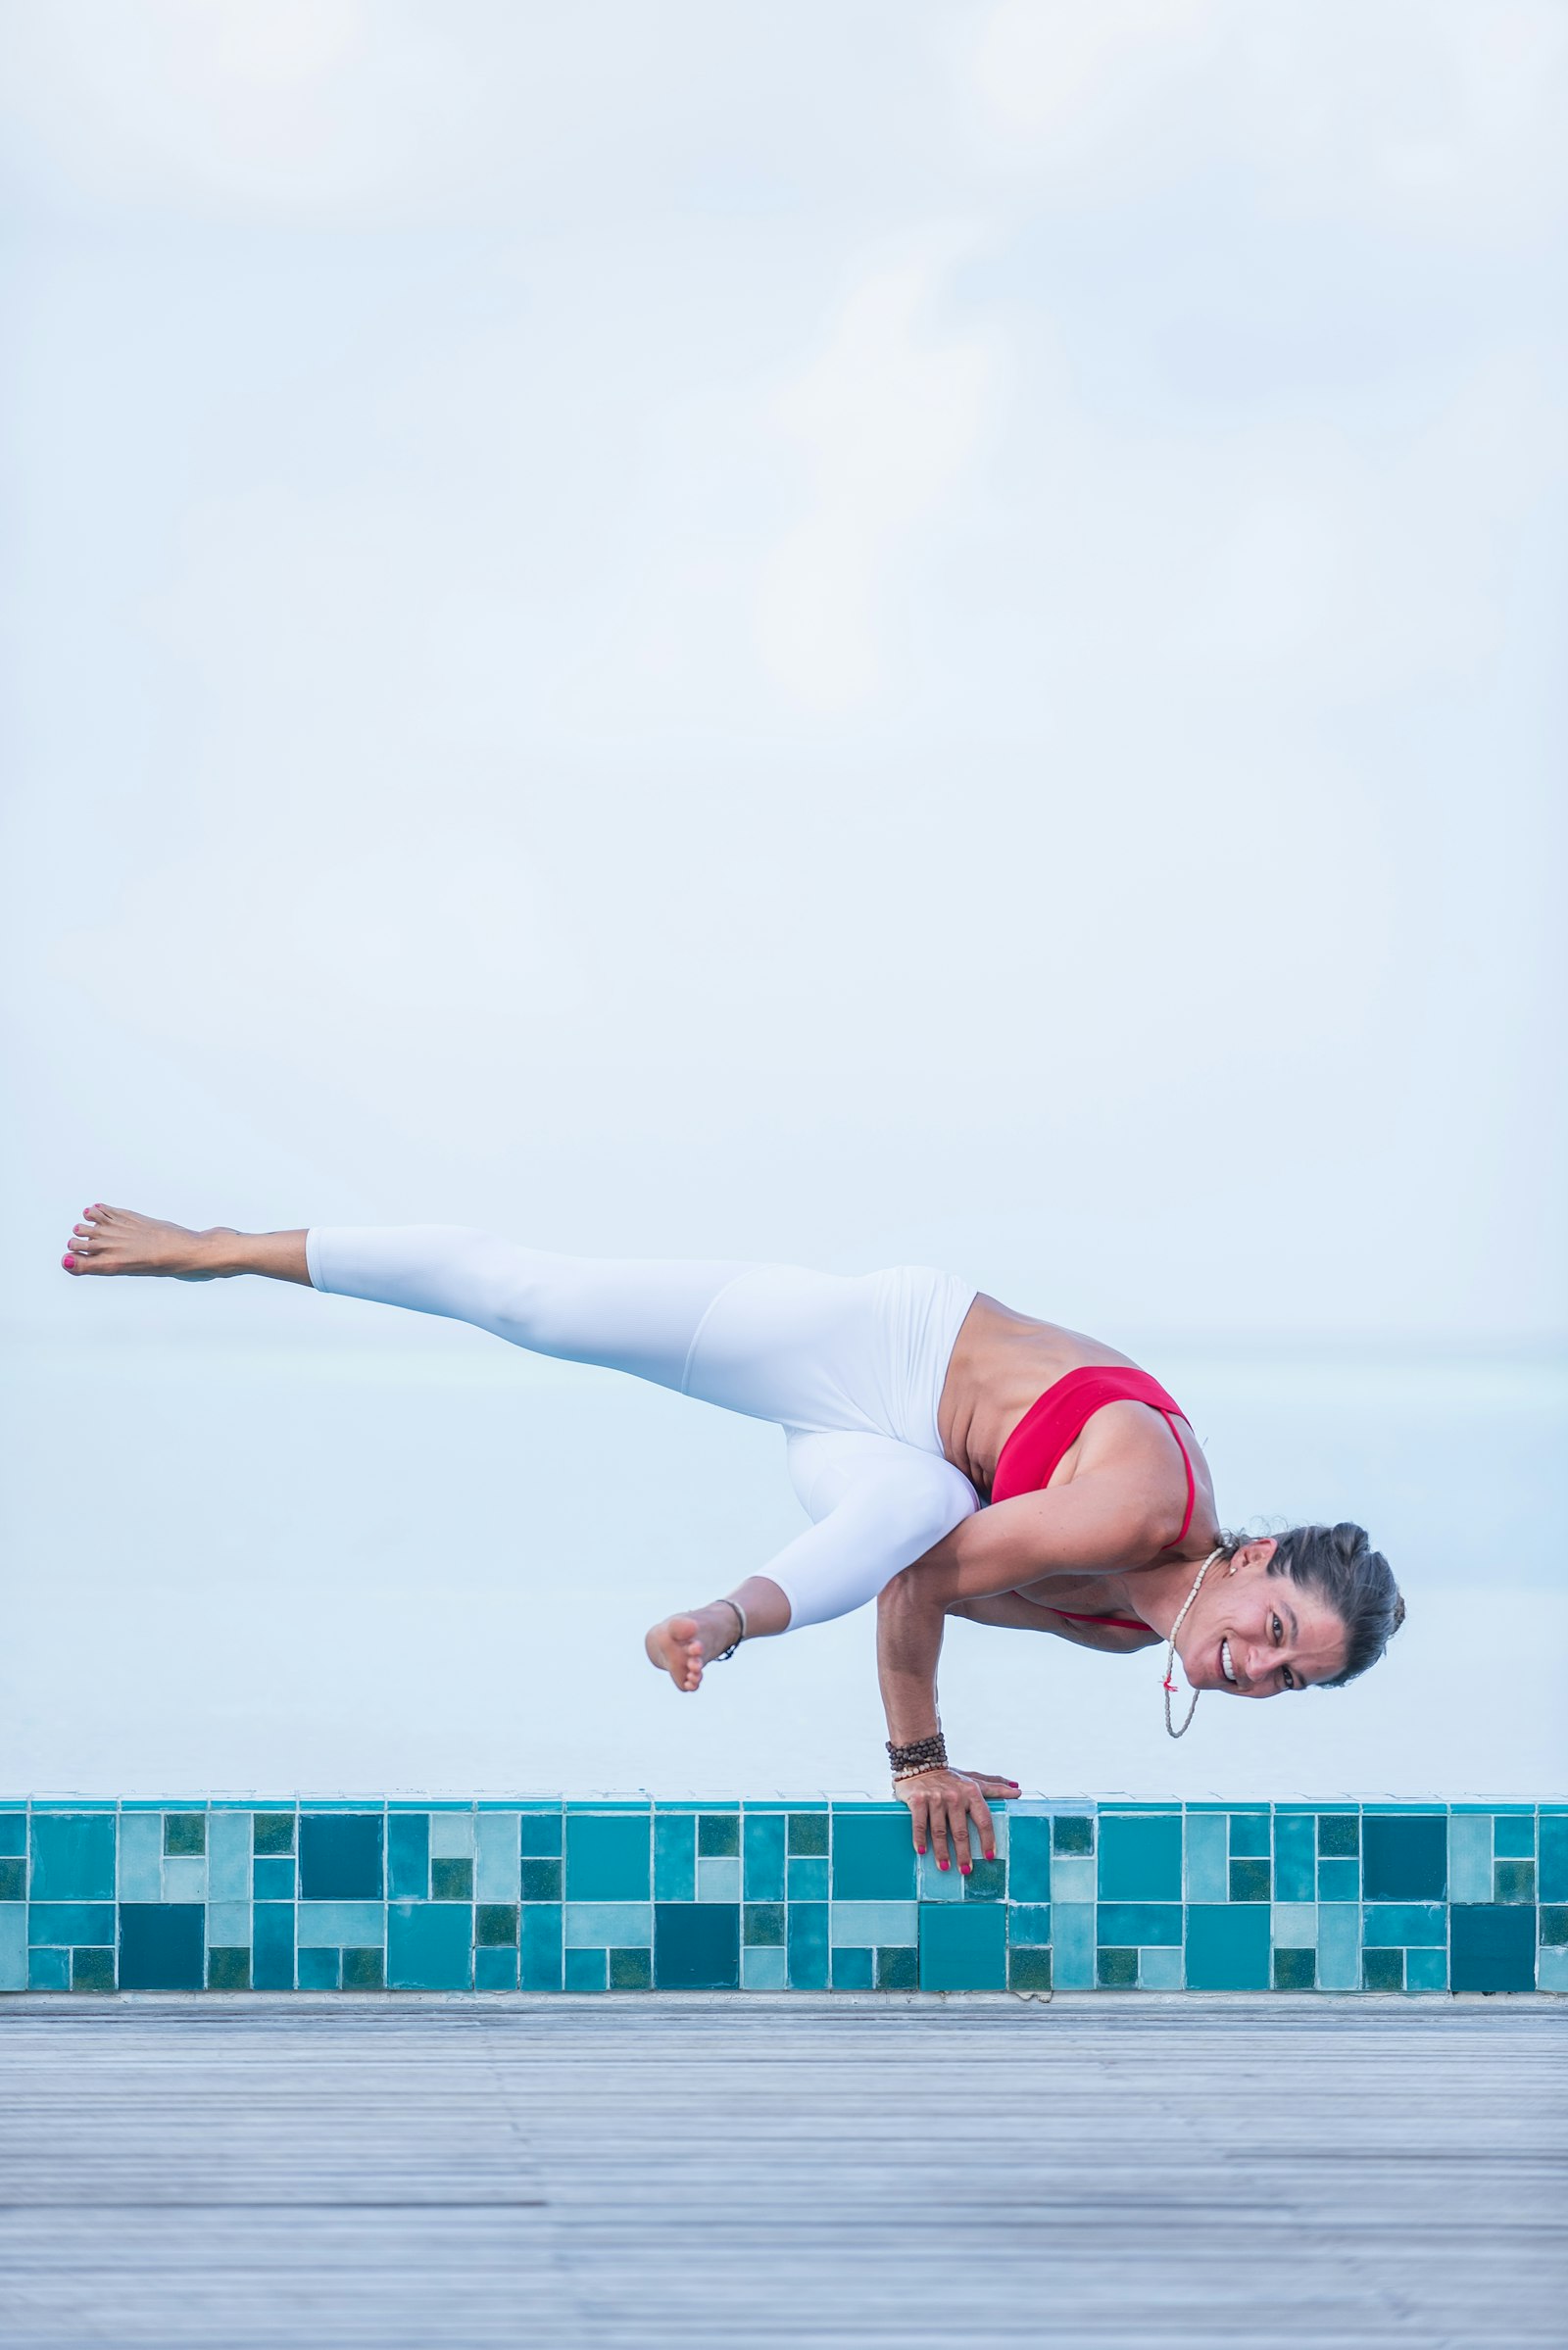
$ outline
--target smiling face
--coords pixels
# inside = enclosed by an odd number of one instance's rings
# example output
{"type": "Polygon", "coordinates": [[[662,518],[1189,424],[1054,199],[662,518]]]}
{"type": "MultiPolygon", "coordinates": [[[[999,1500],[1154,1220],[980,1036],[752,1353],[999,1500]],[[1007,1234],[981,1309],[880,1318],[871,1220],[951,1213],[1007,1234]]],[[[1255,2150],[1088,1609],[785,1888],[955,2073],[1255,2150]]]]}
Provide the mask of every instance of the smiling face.
{"type": "Polygon", "coordinates": [[[1268,1540],[1244,1544],[1230,1561],[1214,1562],[1179,1634],[1178,1650],[1191,1688],[1250,1697],[1267,1697],[1334,1679],[1346,1663],[1347,1636],[1339,1615],[1318,1593],[1296,1584],[1288,1574],[1270,1575],[1266,1570],[1278,1544],[1268,1540]]]}

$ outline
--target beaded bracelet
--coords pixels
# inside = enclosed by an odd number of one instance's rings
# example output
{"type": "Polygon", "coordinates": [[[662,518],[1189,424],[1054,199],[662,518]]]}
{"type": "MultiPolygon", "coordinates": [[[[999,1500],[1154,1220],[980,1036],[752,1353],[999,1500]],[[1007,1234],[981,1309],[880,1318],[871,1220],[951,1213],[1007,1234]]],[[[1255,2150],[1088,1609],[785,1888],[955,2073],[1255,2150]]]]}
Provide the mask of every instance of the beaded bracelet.
{"type": "Polygon", "coordinates": [[[945,1738],[940,1728],[935,1734],[902,1745],[888,1740],[886,1746],[895,1781],[934,1768],[944,1768],[949,1765],[945,1738]]]}

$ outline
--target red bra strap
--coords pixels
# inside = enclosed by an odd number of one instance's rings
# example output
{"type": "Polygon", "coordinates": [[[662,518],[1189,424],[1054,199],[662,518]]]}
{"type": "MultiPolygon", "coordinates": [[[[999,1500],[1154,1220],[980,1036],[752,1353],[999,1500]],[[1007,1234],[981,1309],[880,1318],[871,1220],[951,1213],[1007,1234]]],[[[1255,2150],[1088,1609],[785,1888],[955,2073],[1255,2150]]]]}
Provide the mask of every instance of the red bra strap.
{"type": "Polygon", "coordinates": [[[1185,1540],[1190,1529],[1196,1505],[1196,1483],[1190,1457],[1176,1428],[1173,1416],[1166,1411],[1167,1424],[1183,1457],[1187,1486],[1187,1505],[1182,1526],[1177,1538],[1163,1547],[1176,1548],[1185,1540]]]}

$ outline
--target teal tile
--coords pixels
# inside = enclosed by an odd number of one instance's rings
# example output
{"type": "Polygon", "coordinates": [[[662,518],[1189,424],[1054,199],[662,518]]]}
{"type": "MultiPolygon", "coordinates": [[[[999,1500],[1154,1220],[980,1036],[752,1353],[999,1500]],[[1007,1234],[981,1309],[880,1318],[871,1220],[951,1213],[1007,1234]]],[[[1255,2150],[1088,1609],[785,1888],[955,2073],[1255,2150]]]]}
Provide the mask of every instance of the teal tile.
{"type": "Polygon", "coordinates": [[[739,1902],[741,1896],[741,1862],[739,1857],[704,1857],[700,1853],[697,1864],[697,1900],[702,1901],[739,1902]]]}
{"type": "Polygon", "coordinates": [[[1360,1905],[1345,1901],[1319,1908],[1317,1960],[1318,1988],[1345,1992],[1358,1988],[1360,1981],[1360,1905]]]}
{"type": "Polygon", "coordinates": [[[1568,1945],[1568,1905],[1542,1906],[1539,1912],[1539,1937],[1542,1947],[1558,1947],[1568,1945]]]}
{"type": "Polygon", "coordinates": [[[213,1902],[207,1905],[206,1934],[209,1949],[216,1946],[250,1947],[253,1934],[253,1907],[249,1900],[213,1902]]]}
{"type": "Polygon", "coordinates": [[[1147,1990],[1175,1991],[1183,1988],[1184,1953],[1180,1946],[1172,1947],[1143,1947],[1138,1954],[1138,1980],[1140,1987],[1147,1990]]]}
{"type": "Polygon", "coordinates": [[[515,1811],[498,1809],[478,1812],[475,1821],[475,1860],[474,1888],[476,1900],[486,1905],[515,1904],[519,1898],[520,1873],[519,1836],[520,1817],[515,1811]]]}
{"type": "Polygon", "coordinates": [[[626,1814],[586,1812],[570,1809],[566,1818],[566,1896],[569,1901],[648,1901],[652,1895],[651,1819],[647,1811],[626,1814]]]}
{"type": "Polygon", "coordinates": [[[1369,1902],[1444,1899],[1446,1888],[1447,1824],[1446,1814],[1367,1814],[1362,1821],[1362,1897],[1369,1902]]]}
{"type": "Polygon", "coordinates": [[[1000,1904],[920,1904],[918,1930],[919,1975],[921,1990],[970,1990],[1004,1989],[1007,1983],[1006,1912],[1000,1904]]]}
{"type": "Polygon", "coordinates": [[[295,1814],[291,1811],[270,1811],[252,1814],[255,1854],[272,1856],[294,1853],[295,1845],[295,1814]]]}
{"type": "Polygon", "coordinates": [[[697,1903],[658,1903],[654,1911],[655,1981],[660,1989],[738,1989],[740,1978],[740,1912],[738,1904],[697,1903]]]}
{"type": "Polygon", "coordinates": [[[911,1900],[915,1898],[915,1861],[908,1814],[901,1804],[896,1814],[839,1812],[835,1814],[832,1864],[832,1888],[834,1900],[911,1900]]]}
{"type": "Polygon", "coordinates": [[[200,1904],[121,1904],[120,1909],[120,1985],[122,1990],[201,1990],[205,1982],[205,1912],[200,1904]]]}
{"type": "Polygon", "coordinates": [[[564,1955],[564,1989],[570,1993],[600,1993],[608,1988],[609,1950],[569,1949],[564,1955]]]}
{"type": "Polygon", "coordinates": [[[48,1813],[34,1810],[31,1819],[31,1853],[30,1885],[32,1899],[46,1901],[114,1899],[116,1892],[116,1822],[113,1812],[48,1813]]]}
{"type": "Polygon", "coordinates": [[[465,1990],[472,1987],[472,1911],[464,1904],[397,1900],[387,1910],[387,1982],[392,1989],[465,1990]]]}
{"type": "Polygon", "coordinates": [[[337,1991],[340,1987],[340,1950],[334,1946],[302,1946],[297,1953],[297,1983],[300,1991],[337,1991]]]}
{"type": "Polygon", "coordinates": [[[742,1948],[742,1988],[748,1990],[783,1991],[787,1986],[787,1954],[782,1946],[742,1948]]]}
{"type": "Polygon", "coordinates": [[[880,1943],[913,1945],[918,1934],[917,1903],[910,1901],[867,1901],[836,1900],[831,1904],[830,1940],[833,1947],[872,1947],[880,1943]]]}
{"type": "Polygon", "coordinates": [[[1100,1946],[1180,1946],[1183,1939],[1183,1911],[1180,1902],[1102,1902],[1099,1909],[1098,1935],[1100,1946]]]}
{"type": "Polygon", "coordinates": [[[119,1836],[118,1876],[119,1898],[140,1902],[157,1902],[163,1898],[163,1820],[159,1812],[129,1812],[122,1815],[119,1836]]]}
{"type": "Polygon", "coordinates": [[[1284,1948],[1316,1949],[1318,1929],[1318,1912],[1315,1904],[1310,1902],[1275,1902],[1272,1914],[1272,1940],[1276,1950],[1284,1948]]]}
{"type": "Polygon", "coordinates": [[[253,1898],[271,1900],[293,1899],[295,1892],[295,1863],[292,1857],[257,1858],[251,1862],[253,1898]]]}
{"type": "MultiPolygon", "coordinates": [[[[252,1820],[249,1811],[216,1811],[210,1817],[208,1825],[208,1890],[210,1901],[246,1900],[251,1892],[252,1848],[252,1820]]],[[[123,1881],[125,1823],[122,1817],[121,1840],[122,1885],[123,1881]]],[[[122,1890],[122,1898],[129,1897],[122,1890]]]]}
{"type": "Polygon", "coordinates": [[[1224,1813],[1188,1811],[1185,1823],[1186,1848],[1186,1892],[1189,1901],[1203,1904],[1223,1903],[1229,1899],[1228,1819],[1224,1813]]]}
{"type": "Polygon", "coordinates": [[[1098,1891],[1101,1900],[1180,1901],[1182,1892],[1183,1844],[1181,1813],[1127,1816],[1102,1810],[1099,1824],[1098,1891]]]}
{"type": "Polygon", "coordinates": [[[741,1822],[738,1814],[703,1812],[698,1817],[698,1858],[739,1858],[741,1849],[741,1822]]]}
{"type": "Polygon", "coordinates": [[[829,1892],[829,1865],[826,1858],[791,1857],[787,1863],[788,1897],[790,1904],[826,1902],[829,1892]]]}
{"type": "Polygon", "coordinates": [[[429,1809],[431,1865],[439,1858],[472,1861],[475,1849],[475,1816],[470,1805],[462,1807],[434,1804],[429,1809]]]}
{"type": "Polygon", "coordinates": [[[0,1906],[0,1992],[24,1990],[27,1983],[27,1954],[24,1908],[19,1904],[0,1906]]]}
{"type": "Polygon", "coordinates": [[[653,1987],[652,1954],[648,1949],[612,1948],[609,1953],[609,1986],[612,1991],[634,1991],[647,1990],[653,1987]]]}
{"type": "Polygon", "coordinates": [[[207,1988],[213,1991],[248,1991],[252,1989],[251,1951],[250,1946],[217,1945],[209,1948],[207,1960],[207,1988]]]}
{"type": "Polygon", "coordinates": [[[252,1966],[254,1985],[257,1990],[285,1990],[294,1988],[295,1970],[294,1907],[287,1903],[258,1902],[253,1909],[253,1949],[252,1966]]]}
{"type": "Polygon", "coordinates": [[[697,1826],[695,1814],[658,1812],[654,1821],[654,1896],[661,1900],[692,1900],[696,1898],[696,1845],[697,1826]]]}
{"type": "Polygon", "coordinates": [[[515,1949],[518,1938],[518,1905],[514,1903],[480,1904],[474,1913],[475,1949],[506,1947],[515,1949]]]}
{"type": "Polygon", "coordinates": [[[847,1946],[833,1948],[831,1957],[832,1988],[839,1990],[872,1990],[875,1986],[875,1962],[873,1949],[847,1946]]]}
{"type": "Polygon", "coordinates": [[[1037,1815],[1015,1816],[1009,1823],[1009,1889],[1013,1902],[1037,1905],[1049,1903],[1052,1897],[1052,1823],[1048,1817],[1037,1815]]]}
{"type": "Polygon", "coordinates": [[[451,1856],[431,1857],[431,1898],[440,1901],[471,1901],[473,1897],[473,1863],[471,1858],[451,1856]]]}
{"type": "Polygon", "coordinates": [[[1485,1903],[1493,1897],[1493,1822],[1490,1816],[1473,1814],[1450,1814],[1447,1824],[1449,1900],[1458,1902],[1485,1903]]]}
{"type": "Polygon", "coordinates": [[[1568,1812],[1543,1810],[1539,1819],[1540,1896],[1543,1901],[1557,1902],[1568,1901],[1568,1812]]]}
{"type": "Polygon", "coordinates": [[[370,1947],[345,1947],[341,1954],[341,1986],[345,1992],[378,1990],[385,1988],[384,1955],[380,1946],[370,1947]]]}
{"type": "Polygon", "coordinates": [[[1089,1855],[1095,1851],[1095,1821],[1092,1815],[1062,1815],[1055,1816],[1053,1825],[1053,1846],[1054,1853],[1065,1855],[1089,1855]]]}
{"type": "Polygon", "coordinates": [[[27,1988],[32,1991],[64,1991],[69,1989],[71,1953],[67,1949],[39,1948],[28,1953],[27,1988]]]}
{"type": "Polygon", "coordinates": [[[521,1907],[519,1953],[520,1986],[524,1992],[559,1991],[563,1985],[563,1934],[562,1911],[560,1905],[526,1904],[521,1907]]]}
{"type": "Polygon", "coordinates": [[[297,1908],[297,1936],[300,1947],[341,1947],[347,1944],[381,1946],[385,1935],[385,1914],[381,1904],[374,1901],[340,1900],[336,1901],[301,1901],[297,1908]]]}
{"type": "Polygon", "coordinates": [[[968,1900],[1004,1901],[1007,1893],[1006,1865],[1001,1857],[988,1861],[982,1857],[975,1859],[968,1875],[963,1879],[963,1897],[968,1900]]]}
{"type": "Polygon", "coordinates": [[[827,1858],[829,1850],[829,1813],[823,1809],[794,1809],[788,1815],[787,1850],[790,1857],[827,1858]]]}
{"type": "Polygon", "coordinates": [[[917,1946],[879,1946],[875,1953],[875,1987],[882,1991],[911,1992],[918,1988],[918,1950],[917,1946]]]}
{"type": "Polygon", "coordinates": [[[824,1989],[828,1987],[828,1902],[798,1901],[792,1895],[787,1914],[788,1980],[790,1989],[824,1989]]]}
{"type": "Polygon", "coordinates": [[[1046,1946],[1051,1942],[1051,1906],[1047,1904],[1013,1904],[1009,1912],[1008,1937],[1013,1948],[1046,1946]]]}
{"type": "Polygon", "coordinates": [[[1117,1948],[1102,1946],[1097,1952],[1097,1985],[1102,1988],[1137,1988],[1139,1953],[1136,1948],[1117,1948]]]}
{"type": "Polygon", "coordinates": [[[1400,1948],[1363,1947],[1362,1987],[1371,1992],[1402,1992],[1404,1988],[1404,1953],[1400,1948]]]}
{"type": "Polygon", "coordinates": [[[1361,1851],[1359,1815],[1350,1812],[1320,1812],[1317,1819],[1317,1848],[1320,1858],[1344,1858],[1358,1857],[1361,1851]]]}
{"type": "Polygon", "coordinates": [[[1447,1988],[1447,1949],[1441,1948],[1408,1948],[1405,1953],[1405,1988],[1411,1992],[1445,1992],[1447,1988]]]}
{"type": "Polygon", "coordinates": [[[22,1902],[25,1899],[26,1882],[26,1866],[24,1857],[0,1858],[0,1903],[22,1902]]]}
{"type": "Polygon", "coordinates": [[[786,1911],[783,1902],[747,1903],[743,1911],[743,1942],[746,1947],[785,1946],[786,1911]]]}
{"type": "Polygon", "coordinates": [[[1494,1899],[1500,1903],[1533,1903],[1536,1898],[1536,1868],[1533,1860],[1499,1860],[1494,1864],[1494,1899]]]}
{"type": "Polygon", "coordinates": [[[786,1820],[782,1813],[759,1814],[748,1812],[743,1823],[744,1891],[748,1902],[775,1902],[785,1898],[786,1820]]]}
{"type": "Polygon", "coordinates": [[[28,1907],[28,1939],[31,1946],[70,1946],[75,1944],[113,1944],[116,1939],[116,1905],[112,1902],[99,1903],[32,1901],[28,1907]]]}
{"type": "Polygon", "coordinates": [[[1307,1991],[1316,1988],[1316,1949],[1298,1946],[1275,1947],[1273,1958],[1273,1988],[1285,1991],[1307,1991]]]}
{"type": "MultiPolygon", "coordinates": [[[[964,1896],[964,1881],[958,1871],[950,1864],[942,1867],[934,1851],[930,1850],[916,1859],[916,1885],[918,1899],[960,1901],[964,1896]]],[[[942,1858],[947,1861],[946,1846],[942,1858]]],[[[791,1863],[792,1873],[796,1864],[791,1863]]]]}
{"type": "Polygon", "coordinates": [[[1536,1828],[1534,1812],[1527,1811],[1495,1814],[1494,1848],[1497,1860],[1534,1860],[1536,1856],[1536,1828]]]}
{"type": "Polygon", "coordinates": [[[1354,1903],[1360,1898],[1360,1863],[1355,1859],[1336,1858],[1318,1861],[1318,1896],[1320,1903],[1354,1903]]]}
{"type": "Polygon", "coordinates": [[[564,1909],[564,1942],[566,1948],[649,1947],[653,1939],[654,1906],[651,1902],[567,1902],[564,1909]]]}
{"type": "Polygon", "coordinates": [[[1271,1899],[1272,1891],[1270,1864],[1266,1860],[1244,1859],[1230,1861],[1229,1891],[1232,1903],[1267,1902],[1271,1899]]]}
{"type": "Polygon", "coordinates": [[[561,1857],[563,1850],[563,1814],[560,1805],[545,1806],[524,1806],[520,1815],[519,1852],[522,1859],[561,1857]]]}
{"type": "Polygon", "coordinates": [[[518,1951],[514,1945],[505,1947],[491,1946],[476,1947],[474,1954],[474,1987],[477,1992],[514,1992],[518,1987],[518,1951]]]}
{"type": "Polygon", "coordinates": [[[1052,1926],[1054,1979],[1057,1989],[1091,1989],[1096,1985],[1096,1913],[1094,1905],[1058,1900],[1052,1903],[1052,1926]]]}
{"type": "Polygon", "coordinates": [[[1543,1993],[1568,1994],[1568,1948],[1542,1949],[1538,1954],[1537,1969],[1537,1986],[1543,1993]]]}
{"type": "Polygon", "coordinates": [[[206,1817],[204,1812],[186,1811],[182,1812],[166,1812],[163,1817],[165,1856],[172,1857],[206,1856],[206,1817]]]}
{"type": "Polygon", "coordinates": [[[1050,1992],[1053,1988],[1053,1954],[1049,1948],[1041,1947],[1020,1948],[1015,1946],[1009,1951],[1008,1968],[1008,1987],[1015,1991],[1033,1991],[1050,1992]]]}
{"type": "Polygon", "coordinates": [[[1450,1983],[1454,1992],[1529,1990],[1535,1988],[1535,1909],[1522,1905],[1454,1905],[1450,1912],[1450,1983]]]}
{"type": "Polygon", "coordinates": [[[564,1863],[558,1858],[524,1858],[520,1864],[520,1896],[523,1903],[540,1902],[560,1903],[563,1893],[564,1863]]]}
{"type": "Polygon", "coordinates": [[[1267,1858],[1271,1852],[1270,1816],[1266,1809],[1232,1811],[1229,1817],[1229,1852],[1231,1858],[1267,1858]]]}
{"type": "Polygon", "coordinates": [[[1190,1905],[1187,1914],[1186,1970],[1188,1988],[1200,1990],[1244,1990],[1268,1988],[1271,1980],[1268,1907],[1226,1905],[1190,1905]]]}
{"type": "Polygon", "coordinates": [[[0,1857],[24,1857],[27,1849],[26,1823],[25,1813],[20,1810],[0,1812],[0,1857]]]}
{"type": "Polygon", "coordinates": [[[1443,1946],[1446,1943],[1447,1912],[1444,1904],[1394,1903],[1382,1904],[1368,1902],[1362,1911],[1362,1938],[1364,1946],[1382,1948],[1408,1945],[1443,1946]]]}
{"type": "Polygon", "coordinates": [[[383,1820],[377,1812],[302,1813],[298,1824],[300,1895],[308,1899],[379,1899],[383,1892],[383,1820]]]}
{"type": "Polygon", "coordinates": [[[423,1811],[408,1812],[391,1811],[387,1820],[387,1849],[388,1890],[391,1897],[423,1900],[430,1896],[429,1815],[423,1811]]]}
{"type": "Polygon", "coordinates": [[[1311,1902],[1315,1896],[1315,1819],[1310,1813],[1276,1813],[1274,1817],[1274,1896],[1276,1901],[1293,1903],[1311,1902]]]}

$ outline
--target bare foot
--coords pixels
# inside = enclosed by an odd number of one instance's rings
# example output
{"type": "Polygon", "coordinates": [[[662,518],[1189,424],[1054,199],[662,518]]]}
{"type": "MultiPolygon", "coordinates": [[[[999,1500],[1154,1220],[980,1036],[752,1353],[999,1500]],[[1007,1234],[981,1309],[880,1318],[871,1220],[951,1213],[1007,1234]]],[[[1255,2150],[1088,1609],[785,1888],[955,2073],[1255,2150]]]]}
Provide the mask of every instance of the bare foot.
{"type": "Polygon", "coordinates": [[[739,1629],[735,1610],[728,1602],[720,1602],[687,1613],[674,1615],[651,1629],[645,1639],[645,1649],[653,1665],[668,1672],[677,1689],[686,1694],[698,1689],[706,1664],[731,1645],[739,1629]]]}
{"type": "Polygon", "coordinates": [[[61,1264],[67,1273],[155,1275],[201,1281],[218,1277],[224,1268],[215,1260],[214,1241],[228,1236],[230,1228],[215,1228],[203,1234],[130,1211],[96,1203],[83,1211],[84,1221],[77,1223],[61,1264]]]}

